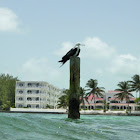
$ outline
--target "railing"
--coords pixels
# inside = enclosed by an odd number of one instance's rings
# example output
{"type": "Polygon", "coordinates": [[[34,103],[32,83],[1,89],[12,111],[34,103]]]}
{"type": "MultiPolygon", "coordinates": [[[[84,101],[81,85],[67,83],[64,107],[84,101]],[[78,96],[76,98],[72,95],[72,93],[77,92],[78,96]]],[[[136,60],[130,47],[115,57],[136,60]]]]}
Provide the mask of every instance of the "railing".
{"type": "Polygon", "coordinates": [[[16,96],[24,96],[23,92],[22,94],[18,93],[17,93],[16,92],[16,96]]]}
{"type": "Polygon", "coordinates": [[[21,93],[23,94],[16,92],[16,95],[42,95],[40,96],[45,95],[45,96],[49,94],[46,93],[34,93],[36,92],[32,93],[21,93]]]}
{"type": "Polygon", "coordinates": [[[29,104],[39,104],[41,102],[39,101],[28,101],[27,99],[26,103],[29,104]]]}
{"type": "Polygon", "coordinates": [[[27,93],[24,95],[29,96],[44,96],[42,95],[47,96],[44,94],[37,94],[33,93],[35,94],[30,93],[30,94],[27,93]]]}
{"type": "Polygon", "coordinates": [[[42,88],[49,89],[43,86],[16,86],[16,88],[42,88]]]}
{"type": "Polygon", "coordinates": [[[17,100],[14,102],[19,103],[23,103],[25,101],[23,100],[17,100]]]}
{"type": "MultiPolygon", "coordinates": [[[[110,103],[110,106],[114,105],[121,106],[128,106],[128,103],[110,103]]],[[[136,103],[129,103],[130,107],[132,105],[136,105],[136,103]]]]}

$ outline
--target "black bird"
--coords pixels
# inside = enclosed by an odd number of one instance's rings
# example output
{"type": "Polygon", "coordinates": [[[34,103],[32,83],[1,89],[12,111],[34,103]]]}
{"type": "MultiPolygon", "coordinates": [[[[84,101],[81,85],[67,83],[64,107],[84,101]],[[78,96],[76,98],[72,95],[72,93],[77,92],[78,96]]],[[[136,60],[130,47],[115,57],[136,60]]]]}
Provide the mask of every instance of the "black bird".
{"type": "Polygon", "coordinates": [[[80,46],[85,46],[85,45],[78,43],[70,50],[70,51],[66,53],[66,55],[61,58],[63,59],[57,62],[61,62],[63,64],[61,66],[65,64],[70,58],[72,56],[78,56],[80,52],[80,46]]]}

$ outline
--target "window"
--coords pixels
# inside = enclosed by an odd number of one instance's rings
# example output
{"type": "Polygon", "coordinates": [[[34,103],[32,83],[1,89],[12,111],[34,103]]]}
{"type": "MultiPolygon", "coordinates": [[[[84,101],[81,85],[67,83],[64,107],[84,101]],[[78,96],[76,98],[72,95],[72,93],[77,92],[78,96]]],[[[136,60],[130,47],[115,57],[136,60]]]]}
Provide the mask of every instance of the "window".
{"type": "Polygon", "coordinates": [[[37,96],[36,101],[39,101],[39,97],[38,98],[37,96]]]}
{"type": "Polygon", "coordinates": [[[39,93],[39,90],[37,90],[36,93],[39,93]]]}
{"type": "Polygon", "coordinates": [[[19,86],[22,87],[23,85],[23,83],[20,83],[19,86]]]}
{"type": "Polygon", "coordinates": [[[103,103],[103,101],[96,101],[96,103],[103,103]]]}
{"type": "Polygon", "coordinates": [[[32,98],[30,97],[27,98],[28,101],[32,101],[32,98]]]}
{"type": "Polygon", "coordinates": [[[29,94],[33,92],[30,90],[27,91],[28,95],[29,94]]]}
{"type": "Polygon", "coordinates": [[[28,83],[28,86],[31,87],[33,85],[30,83],[28,83]]]}
{"type": "Polygon", "coordinates": [[[29,104],[26,106],[29,108],[31,108],[31,105],[29,104]]]}
{"type": "Polygon", "coordinates": [[[118,103],[118,101],[113,100],[111,101],[109,102],[111,103],[118,103]]]}
{"type": "Polygon", "coordinates": [[[36,85],[38,88],[39,84],[39,83],[37,83],[36,85]]]}
{"type": "Polygon", "coordinates": [[[134,101],[130,101],[130,103],[136,103],[134,101]]]}
{"type": "Polygon", "coordinates": [[[22,106],[22,104],[19,104],[18,107],[21,108],[22,106]]]}
{"type": "Polygon", "coordinates": [[[112,97],[108,97],[108,102],[109,100],[109,99],[112,97]]]}
{"type": "Polygon", "coordinates": [[[20,96],[19,100],[23,100],[22,96],[21,98],[20,96]]]}
{"type": "Polygon", "coordinates": [[[18,92],[21,94],[24,92],[21,90],[18,92]]]}
{"type": "Polygon", "coordinates": [[[39,108],[39,105],[36,105],[36,108],[39,108]]]}

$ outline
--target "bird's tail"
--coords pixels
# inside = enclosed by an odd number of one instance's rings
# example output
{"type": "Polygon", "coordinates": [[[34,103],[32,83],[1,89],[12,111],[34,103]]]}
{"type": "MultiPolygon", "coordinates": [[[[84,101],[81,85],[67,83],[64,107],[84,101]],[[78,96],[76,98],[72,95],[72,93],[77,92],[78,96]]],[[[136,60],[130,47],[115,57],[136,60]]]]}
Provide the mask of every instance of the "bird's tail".
{"type": "Polygon", "coordinates": [[[57,61],[61,63],[63,64],[60,66],[60,67],[64,65],[66,61],[62,59],[63,60],[57,61]]]}
{"type": "Polygon", "coordinates": [[[63,62],[63,60],[59,60],[61,61],[57,61],[59,62],[63,62]]]}

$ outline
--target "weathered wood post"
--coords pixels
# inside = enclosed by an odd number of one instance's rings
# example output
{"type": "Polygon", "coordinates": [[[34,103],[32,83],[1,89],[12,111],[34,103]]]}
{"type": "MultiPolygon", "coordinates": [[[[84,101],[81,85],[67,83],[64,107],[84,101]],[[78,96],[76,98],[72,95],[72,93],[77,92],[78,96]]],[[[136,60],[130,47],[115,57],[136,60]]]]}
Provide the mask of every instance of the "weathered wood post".
{"type": "Polygon", "coordinates": [[[70,58],[70,90],[69,103],[69,107],[68,118],[76,119],[80,119],[80,114],[79,109],[80,101],[79,96],[80,98],[80,59],[81,58],[77,57],[74,56],[70,58]]]}

